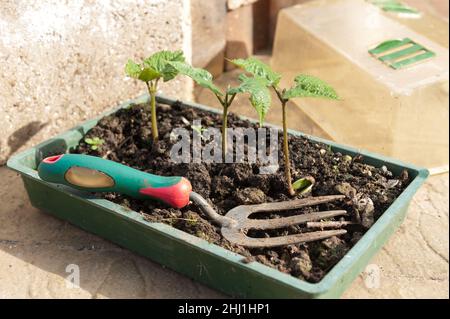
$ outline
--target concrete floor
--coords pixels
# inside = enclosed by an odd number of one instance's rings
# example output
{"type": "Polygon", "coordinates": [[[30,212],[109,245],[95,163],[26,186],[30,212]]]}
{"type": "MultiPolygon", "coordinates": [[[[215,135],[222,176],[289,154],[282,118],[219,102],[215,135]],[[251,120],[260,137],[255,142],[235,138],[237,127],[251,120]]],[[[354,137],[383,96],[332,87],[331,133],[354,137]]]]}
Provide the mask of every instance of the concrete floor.
{"type": "MultiPolygon", "coordinates": [[[[20,178],[17,174],[4,167],[0,167],[0,196],[2,203],[0,209],[0,298],[209,298],[224,297],[223,295],[159,265],[68,224],[32,207],[29,202],[20,178]],[[70,275],[67,268],[71,264],[78,264],[80,273],[80,288],[74,288],[66,284],[66,277],[70,275]]],[[[449,298],[449,230],[448,226],[449,182],[449,174],[431,177],[415,196],[408,213],[406,221],[372,261],[367,273],[361,274],[344,294],[343,298],[449,298]]]]}

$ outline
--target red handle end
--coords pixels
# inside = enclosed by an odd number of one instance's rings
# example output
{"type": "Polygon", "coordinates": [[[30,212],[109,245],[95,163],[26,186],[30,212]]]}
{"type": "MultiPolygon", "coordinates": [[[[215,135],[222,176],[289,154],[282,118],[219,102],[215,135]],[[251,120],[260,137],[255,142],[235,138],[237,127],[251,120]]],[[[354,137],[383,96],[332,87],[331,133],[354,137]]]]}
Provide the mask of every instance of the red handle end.
{"type": "Polygon", "coordinates": [[[182,177],[180,181],[176,184],[168,187],[164,187],[154,188],[150,187],[141,189],[139,193],[155,198],[159,199],[171,206],[175,208],[180,208],[184,207],[189,204],[189,196],[192,190],[191,183],[186,178],[182,177]]]}
{"type": "Polygon", "coordinates": [[[57,161],[64,155],[62,153],[61,155],[57,155],[48,157],[42,160],[42,162],[49,164],[55,163],[57,161]]]}

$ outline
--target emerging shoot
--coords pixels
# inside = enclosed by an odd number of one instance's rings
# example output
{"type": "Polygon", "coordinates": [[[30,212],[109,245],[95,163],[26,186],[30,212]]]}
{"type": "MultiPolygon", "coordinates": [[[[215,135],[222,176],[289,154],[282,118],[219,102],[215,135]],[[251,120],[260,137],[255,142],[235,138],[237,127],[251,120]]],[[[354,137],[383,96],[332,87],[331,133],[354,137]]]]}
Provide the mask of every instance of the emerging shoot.
{"type": "Polygon", "coordinates": [[[90,149],[93,150],[97,150],[99,146],[101,146],[104,142],[104,140],[98,137],[94,137],[92,138],[85,138],[84,140],[86,144],[90,145],[90,149]]]}
{"type": "Polygon", "coordinates": [[[315,183],[315,179],[311,176],[307,176],[299,179],[292,184],[293,189],[300,194],[304,194],[309,193],[312,191],[313,186],[315,183]]]}
{"type": "MultiPolygon", "coordinates": [[[[249,58],[247,59],[237,59],[230,61],[234,64],[257,77],[264,79],[268,85],[272,87],[281,103],[282,107],[283,139],[283,151],[285,162],[285,176],[288,187],[288,191],[291,196],[296,195],[296,190],[292,183],[290,164],[288,139],[286,106],[288,101],[293,98],[304,97],[317,97],[333,99],[339,99],[334,89],[323,81],[318,78],[308,75],[299,75],[295,77],[293,86],[288,89],[281,89],[279,86],[281,76],[272,70],[270,67],[259,60],[254,58],[249,58]]],[[[295,186],[300,189],[303,182],[297,182],[295,186]]]]}
{"type": "Polygon", "coordinates": [[[156,111],[156,95],[158,83],[161,78],[165,82],[166,82],[176,77],[178,71],[169,64],[174,61],[184,62],[185,59],[182,51],[159,51],[149,57],[139,64],[129,59],[124,70],[128,76],[145,82],[150,98],[151,125],[152,137],[153,141],[158,141],[158,131],[156,111]]]}

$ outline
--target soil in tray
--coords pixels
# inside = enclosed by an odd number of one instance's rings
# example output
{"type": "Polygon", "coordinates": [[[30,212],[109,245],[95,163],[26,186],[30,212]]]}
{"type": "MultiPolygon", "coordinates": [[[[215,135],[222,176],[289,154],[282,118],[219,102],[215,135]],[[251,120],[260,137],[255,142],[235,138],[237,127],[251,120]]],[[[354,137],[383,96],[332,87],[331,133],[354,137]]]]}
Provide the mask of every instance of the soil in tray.
{"type": "MultiPolygon", "coordinates": [[[[348,234],[319,241],[274,248],[250,249],[232,244],[220,236],[220,228],[210,223],[194,203],[182,209],[175,209],[153,200],[137,200],[115,193],[99,194],[107,199],[141,213],[147,221],[167,223],[176,228],[226,248],[244,256],[242,262],[256,261],[310,282],[318,282],[345,254],[361,237],[405,188],[409,181],[406,170],[396,177],[385,167],[375,167],[364,164],[361,156],[352,157],[332,151],[328,146],[302,137],[290,136],[289,141],[293,180],[310,175],[316,180],[311,195],[346,194],[346,200],[291,212],[287,214],[295,214],[321,210],[346,209],[348,216],[329,219],[338,221],[344,219],[354,223],[345,227],[348,234]]],[[[194,190],[210,201],[219,213],[224,214],[233,207],[244,204],[289,200],[284,179],[284,161],[281,146],[279,150],[278,170],[271,174],[259,174],[259,165],[246,163],[225,164],[219,163],[173,163],[170,159],[170,149],[176,141],[171,133],[174,128],[183,127],[192,133],[191,122],[201,119],[203,127],[220,127],[221,121],[219,115],[183,106],[179,102],[172,105],[157,105],[160,141],[152,144],[149,113],[147,105],[134,105],[103,118],[87,133],[86,137],[99,137],[105,141],[97,150],[93,150],[83,140],[72,152],[100,156],[150,173],[168,176],[183,176],[190,180],[194,190]]],[[[315,230],[300,225],[269,231],[253,231],[250,235],[256,237],[278,236],[315,230]]],[[[258,127],[251,122],[240,120],[230,113],[229,127],[258,127]]],[[[280,217],[280,214],[266,214],[260,218],[280,217]]],[[[280,131],[279,146],[282,142],[282,135],[280,131]]]]}

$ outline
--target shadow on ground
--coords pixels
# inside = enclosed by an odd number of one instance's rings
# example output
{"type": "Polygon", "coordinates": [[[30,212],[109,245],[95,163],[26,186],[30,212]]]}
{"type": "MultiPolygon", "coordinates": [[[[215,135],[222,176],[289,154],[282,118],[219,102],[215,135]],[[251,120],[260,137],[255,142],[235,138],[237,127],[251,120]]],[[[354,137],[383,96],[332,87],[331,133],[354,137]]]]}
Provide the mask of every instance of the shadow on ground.
{"type": "Polygon", "coordinates": [[[223,295],[159,265],[132,253],[96,236],[88,233],[32,207],[28,200],[26,193],[19,176],[5,167],[0,167],[0,196],[2,203],[0,210],[0,298],[211,298],[224,297],[223,295]],[[78,265],[80,272],[80,288],[71,288],[67,286],[66,277],[72,274],[65,269],[72,264],[78,265]]]}
{"type": "Polygon", "coordinates": [[[43,123],[39,121],[32,121],[18,129],[14,133],[10,135],[7,141],[10,150],[9,155],[13,154],[15,152],[26,143],[34,136],[45,127],[49,123],[43,123]]]}

